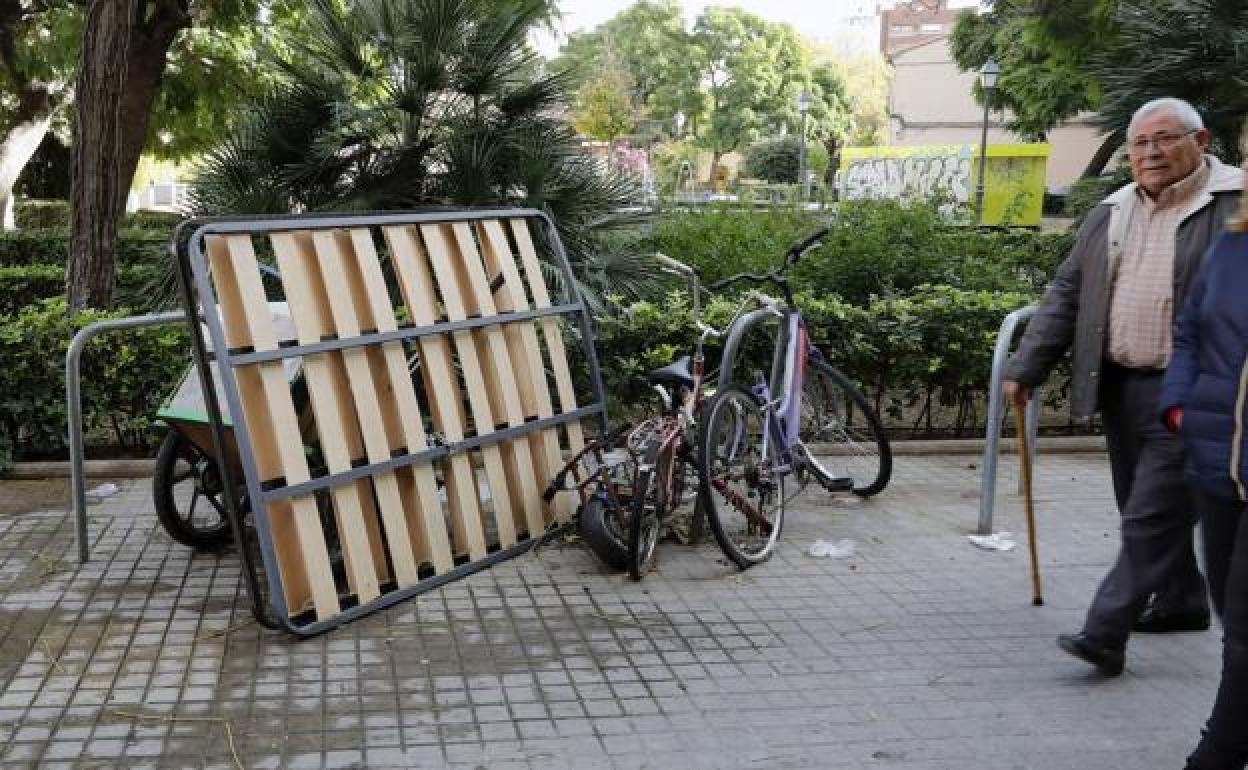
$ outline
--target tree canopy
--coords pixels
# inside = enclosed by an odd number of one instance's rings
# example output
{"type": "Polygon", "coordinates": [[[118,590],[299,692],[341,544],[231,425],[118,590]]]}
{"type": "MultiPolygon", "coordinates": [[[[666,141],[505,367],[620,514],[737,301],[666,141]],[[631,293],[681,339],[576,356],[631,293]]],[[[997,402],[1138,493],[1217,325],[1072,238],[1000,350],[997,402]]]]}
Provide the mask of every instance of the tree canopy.
{"type": "Polygon", "coordinates": [[[1002,66],[993,105],[1010,110],[1010,128],[1027,138],[1040,139],[1059,123],[1085,111],[1095,111],[1107,138],[1084,174],[1098,174],[1124,136],[1132,114],[1144,101],[1163,96],[1178,96],[1196,105],[1214,134],[1217,150],[1232,160],[1238,157],[1237,135],[1248,101],[1243,73],[1248,62],[1248,0],[997,0],[986,14],[963,13],[952,36],[955,60],[964,71],[978,70],[991,56],[1002,66]]]}
{"type": "Polygon", "coordinates": [[[618,69],[628,77],[634,120],[644,118],[669,127],[678,112],[686,117],[685,130],[717,159],[758,139],[800,130],[799,94],[805,89],[812,98],[807,117],[808,136],[817,141],[842,140],[852,127],[844,69],[814,60],[809,45],[791,25],[771,22],[737,8],[708,7],[695,21],[692,30],[685,30],[680,4],[674,0],[641,0],[593,30],[572,35],[553,64],[602,88],[602,73],[618,69]]]}
{"type": "MultiPolygon", "coordinates": [[[[1008,128],[1027,139],[1040,140],[1061,122],[1100,105],[1100,84],[1090,70],[1091,57],[1113,40],[1116,30],[1110,19],[1115,0],[997,0],[986,14],[964,11],[957,21],[951,41],[954,59],[963,71],[977,71],[992,57],[1002,69],[993,98],[993,107],[1008,109],[1011,116],[1008,128]]],[[[976,84],[977,99],[984,96],[976,84]]]]}
{"type": "Polygon", "coordinates": [[[636,200],[631,179],[602,171],[582,150],[573,129],[563,119],[570,81],[562,72],[539,73],[538,59],[527,44],[528,31],[549,12],[546,0],[352,0],[311,0],[306,37],[289,42],[289,50],[266,53],[282,77],[240,116],[226,141],[208,153],[193,183],[192,196],[197,213],[225,214],[404,209],[433,204],[526,206],[550,211],[579,275],[587,279],[587,287],[632,293],[649,279],[637,257],[601,251],[595,237],[627,217],[614,212],[636,200]]]}
{"type": "Polygon", "coordinates": [[[1111,17],[1117,33],[1113,44],[1092,58],[1090,70],[1104,91],[1097,122],[1107,131],[1123,134],[1135,110],[1146,101],[1163,96],[1177,96],[1191,102],[1201,113],[1214,138],[1214,151],[1231,164],[1240,162],[1240,130],[1248,110],[1248,0],[1122,0],[1111,17]]]}

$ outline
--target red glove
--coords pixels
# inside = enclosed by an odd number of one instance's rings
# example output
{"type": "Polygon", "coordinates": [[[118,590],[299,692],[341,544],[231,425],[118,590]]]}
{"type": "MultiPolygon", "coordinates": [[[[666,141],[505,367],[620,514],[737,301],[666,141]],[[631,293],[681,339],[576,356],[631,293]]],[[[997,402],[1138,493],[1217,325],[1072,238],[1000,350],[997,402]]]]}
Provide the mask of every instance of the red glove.
{"type": "Polygon", "coordinates": [[[1173,406],[1166,412],[1165,421],[1167,429],[1172,433],[1176,433],[1180,430],[1183,418],[1183,406],[1173,406]]]}

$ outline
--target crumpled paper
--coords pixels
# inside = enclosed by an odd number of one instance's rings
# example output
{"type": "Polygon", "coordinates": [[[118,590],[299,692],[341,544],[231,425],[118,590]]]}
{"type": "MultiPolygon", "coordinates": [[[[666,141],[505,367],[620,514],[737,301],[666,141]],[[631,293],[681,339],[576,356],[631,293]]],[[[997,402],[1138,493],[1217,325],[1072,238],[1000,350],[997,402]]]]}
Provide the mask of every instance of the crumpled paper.
{"type": "Polygon", "coordinates": [[[855,553],[856,545],[853,540],[847,539],[836,541],[825,541],[820,539],[815,541],[808,550],[808,554],[813,557],[838,559],[849,558],[855,553]]]}
{"type": "Polygon", "coordinates": [[[967,539],[975,546],[985,550],[1012,551],[1016,546],[1011,533],[1002,531],[988,535],[967,535],[967,539]]]}

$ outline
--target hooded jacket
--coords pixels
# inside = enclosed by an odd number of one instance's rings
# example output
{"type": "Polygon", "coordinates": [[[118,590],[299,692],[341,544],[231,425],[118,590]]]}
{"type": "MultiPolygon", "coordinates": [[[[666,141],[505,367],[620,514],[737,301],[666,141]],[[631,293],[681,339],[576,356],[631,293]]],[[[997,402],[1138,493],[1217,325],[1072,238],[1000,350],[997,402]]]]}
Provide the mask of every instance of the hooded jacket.
{"type": "MultiPolygon", "coordinates": [[[[1127,227],[1139,202],[1138,185],[1132,182],[1109,196],[1090,212],[1078,232],[1074,246],[1059,267],[1025,333],[1007,370],[1005,377],[1033,387],[1042,384],[1067,350],[1072,349],[1071,411],[1075,420],[1086,421],[1099,409],[1098,396],[1111,295],[1111,266],[1117,264],[1122,256],[1127,227]]],[[[1245,172],[1206,155],[1211,171],[1206,188],[1187,203],[1187,212],[1177,230],[1174,270],[1174,308],[1183,307],[1187,290],[1203,256],[1228,217],[1236,210],[1245,172]]]]}

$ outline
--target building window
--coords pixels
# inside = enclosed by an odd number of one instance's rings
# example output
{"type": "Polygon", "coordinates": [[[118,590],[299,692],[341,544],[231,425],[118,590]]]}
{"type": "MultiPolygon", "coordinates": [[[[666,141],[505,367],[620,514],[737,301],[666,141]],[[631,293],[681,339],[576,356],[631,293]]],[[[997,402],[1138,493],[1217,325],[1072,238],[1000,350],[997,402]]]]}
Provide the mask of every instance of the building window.
{"type": "Polygon", "coordinates": [[[915,28],[911,25],[893,25],[891,28],[891,34],[897,36],[901,36],[914,34],[915,28]]]}
{"type": "Polygon", "coordinates": [[[921,25],[921,31],[926,34],[937,34],[944,31],[944,25],[937,23],[925,23],[921,25]]]}

